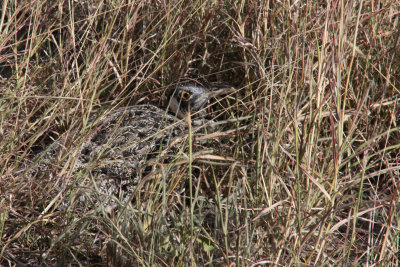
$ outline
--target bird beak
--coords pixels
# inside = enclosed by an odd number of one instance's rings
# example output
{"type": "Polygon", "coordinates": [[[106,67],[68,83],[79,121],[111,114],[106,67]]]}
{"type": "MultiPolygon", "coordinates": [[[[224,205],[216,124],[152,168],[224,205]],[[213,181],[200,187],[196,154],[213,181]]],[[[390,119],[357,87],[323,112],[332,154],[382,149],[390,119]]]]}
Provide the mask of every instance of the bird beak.
{"type": "Polygon", "coordinates": [[[211,87],[211,91],[207,94],[209,94],[209,98],[218,96],[234,92],[236,91],[235,88],[229,85],[214,85],[211,87]]]}
{"type": "Polygon", "coordinates": [[[196,101],[202,101],[206,98],[208,100],[212,98],[212,97],[216,97],[222,95],[234,92],[237,90],[235,88],[229,85],[213,85],[210,89],[210,91],[203,95],[204,96],[196,101]]]}

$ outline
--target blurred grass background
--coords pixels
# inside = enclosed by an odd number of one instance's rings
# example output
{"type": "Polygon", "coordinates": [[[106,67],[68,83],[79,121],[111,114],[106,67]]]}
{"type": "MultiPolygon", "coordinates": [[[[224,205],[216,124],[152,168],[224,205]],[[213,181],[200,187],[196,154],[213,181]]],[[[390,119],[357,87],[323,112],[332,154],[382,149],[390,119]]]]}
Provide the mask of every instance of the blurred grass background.
{"type": "MultiPolygon", "coordinates": [[[[399,106],[400,52],[400,1],[151,1],[147,0],[27,1],[2,0],[0,23],[0,195],[1,265],[6,266],[36,265],[189,266],[333,266],[399,266],[400,110],[399,106]],[[209,137],[204,145],[195,145],[203,154],[193,156],[192,166],[194,201],[190,206],[180,189],[187,186],[189,163],[182,163],[165,176],[156,178],[147,185],[140,200],[115,214],[109,214],[100,209],[87,209],[72,204],[81,180],[88,178],[71,172],[71,164],[55,165],[51,171],[39,177],[23,176],[19,170],[31,168],[33,158],[55,140],[65,137],[77,128],[84,136],[89,114],[122,106],[148,103],[160,106],[165,105],[167,85],[186,75],[205,77],[208,81],[233,85],[238,91],[213,106],[219,120],[227,120],[217,136],[209,137]],[[67,209],[57,208],[65,200],[72,201],[67,209]],[[195,221],[191,227],[190,214],[195,221]]],[[[57,157],[74,159],[72,149],[67,147],[57,157]]]]}

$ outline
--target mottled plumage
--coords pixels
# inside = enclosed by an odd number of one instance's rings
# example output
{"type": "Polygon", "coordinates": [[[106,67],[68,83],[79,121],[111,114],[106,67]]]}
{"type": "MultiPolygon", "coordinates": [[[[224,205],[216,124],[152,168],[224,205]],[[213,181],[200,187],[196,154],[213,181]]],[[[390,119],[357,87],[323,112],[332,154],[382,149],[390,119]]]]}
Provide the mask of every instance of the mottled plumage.
{"type": "MultiPolygon", "coordinates": [[[[169,108],[176,116],[170,114],[166,111],[151,105],[139,105],[120,108],[113,112],[98,119],[95,115],[89,122],[90,132],[81,144],[76,144],[73,162],[73,173],[79,171],[90,174],[96,182],[100,192],[106,195],[124,195],[123,200],[129,198],[139,180],[151,172],[160,163],[171,160],[182,146],[187,129],[186,121],[181,119],[187,111],[196,112],[201,110],[211,97],[228,92],[232,88],[225,86],[214,86],[207,88],[198,83],[186,82],[178,85],[170,91],[170,99],[169,108]]],[[[56,157],[66,140],[60,140],[51,147],[39,161],[39,168],[35,168],[36,176],[40,172],[46,172],[51,165],[55,164],[56,157]]],[[[74,140],[83,140],[75,135],[74,140]]]]}

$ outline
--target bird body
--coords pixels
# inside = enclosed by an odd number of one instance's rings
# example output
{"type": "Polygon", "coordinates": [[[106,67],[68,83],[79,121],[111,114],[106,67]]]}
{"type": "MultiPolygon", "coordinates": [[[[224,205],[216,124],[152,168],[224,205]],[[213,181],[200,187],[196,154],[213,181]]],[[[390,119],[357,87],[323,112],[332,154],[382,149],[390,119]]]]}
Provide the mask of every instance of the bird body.
{"type": "MultiPolygon", "coordinates": [[[[89,122],[89,133],[83,138],[76,135],[72,137],[74,144],[72,155],[73,159],[72,169],[73,173],[81,172],[88,173],[93,177],[101,193],[109,196],[124,195],[123,200],[129,199],[139,180],[148,174],[161,163],[167,162],[174,157],[181,146],[187,131],[187,123],[182,119],[187,112],[197,112],[201,110],[211,97],[229,92],[232,88],[227,86],[217,87],[212,90],[196,83],[180,83],[171,90],[169,108],[175,115],[171,115],[166,111],[152,105],[138,105],[119,108],[107,115],[92,118],[89,122]]],[[[35,170],[36,174],[48,171],[55,163],[58,154],[66,142],[63,138],[46,151],[35,170]]]]}
{"type": "Polygon", "coordinates": [[[89,170],[99,183],[99,191],[107,195],[120,195],[124,192],[124,199],[128,198],[137,185],[139,180],[148,174],[152,170],[157,167],[156,163],[165,161],[167,157],[171,155],[171,151],[166,151],[166,156],[162,157],[160,151],[167,150],[169,145],[177,138],[185,134],[186,126],[185,122],[152,105],[137,105],[128,107],[120,108],[110,114],[97,122],[93,132],[88,136],[80,147],[74,166],[74,170],[83,169],[89,170]]]}

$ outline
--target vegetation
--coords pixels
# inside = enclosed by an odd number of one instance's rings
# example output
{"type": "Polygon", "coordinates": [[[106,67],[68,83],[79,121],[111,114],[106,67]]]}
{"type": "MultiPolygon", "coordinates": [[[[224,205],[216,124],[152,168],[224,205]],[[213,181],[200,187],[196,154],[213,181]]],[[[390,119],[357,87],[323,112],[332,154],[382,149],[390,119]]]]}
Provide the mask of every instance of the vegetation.
{"type": "Polygon", "coordinates": [[[400,160],[400,3],[396,1],[182,1],[119,0],[55,1],[2,0],[0,21],[0,134],[0,208],[0,263],[5,266],[36,265],[193,266],[319,266],[400,265],[400,216],[399,212],[400,160]],[[123,106],[148,103],[163,106],[167,86],[185,75],[204,77],[209,81],[234,85],[237,91],[212,102],[207,112],[220,124],[217,133],[203,135],[193,132],[187,143],[191,150],[183,148],[176,161],[170,163],[168,172],[156,173],[142,188],[135,202],[122,204],[119,209],[109,213],[100,205],[93,207],[90,197],[78,202],[82,192],[95,189],[82,186],[90,180],[88,173],[71,171],[76,150],[71,142],[59,155],[51,170],[39,176],[29,176],[29,170],[39,162],[38,156],[53,142],[79,131],[81,137],[72,143],[80,144],[90,130],[89,115],[123,106]]]}

